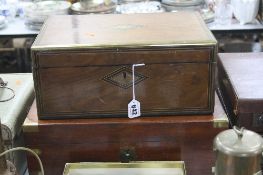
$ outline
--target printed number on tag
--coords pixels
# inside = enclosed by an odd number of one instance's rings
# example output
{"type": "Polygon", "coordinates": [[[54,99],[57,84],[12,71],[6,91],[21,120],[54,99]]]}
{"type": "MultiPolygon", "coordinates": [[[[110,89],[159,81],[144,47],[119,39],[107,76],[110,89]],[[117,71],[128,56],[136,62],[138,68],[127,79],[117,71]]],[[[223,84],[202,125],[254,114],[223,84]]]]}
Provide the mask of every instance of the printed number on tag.
{"type": "Polygon", "coordinates": [[[128,104],[128,117],[131,118],[139,117],[141,115],[140,106],[140,102],[134,99],[128,104]]]}

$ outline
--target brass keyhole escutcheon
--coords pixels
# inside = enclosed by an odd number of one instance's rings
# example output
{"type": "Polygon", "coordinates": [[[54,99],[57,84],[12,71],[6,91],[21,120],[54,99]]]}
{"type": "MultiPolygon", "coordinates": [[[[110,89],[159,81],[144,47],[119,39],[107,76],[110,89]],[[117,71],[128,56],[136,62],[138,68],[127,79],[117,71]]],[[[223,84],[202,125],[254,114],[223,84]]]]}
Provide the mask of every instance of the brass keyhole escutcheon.
{"type": "MultiPolygon", "coordinates": [[[[132,75],[132,70],[128,67],[124,66],[124,67],[119,68],[116,70],[108,74],[101,79],[113,85],[120,87],[124,89],[128,89],[128,88],[132,87],[132,80],[133,82],[132,75]]],[[[138,73],[140,72],[134,72],[135,85],[143,81],[149,77],[143,76],[145,75],[138,73]]]]}

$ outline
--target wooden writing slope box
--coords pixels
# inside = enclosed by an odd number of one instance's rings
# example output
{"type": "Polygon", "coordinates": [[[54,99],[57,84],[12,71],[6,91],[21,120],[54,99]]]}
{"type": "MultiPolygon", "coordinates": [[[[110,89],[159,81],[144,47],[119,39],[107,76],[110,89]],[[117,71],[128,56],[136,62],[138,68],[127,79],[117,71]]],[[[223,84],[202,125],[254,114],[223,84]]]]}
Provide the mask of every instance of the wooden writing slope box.
{"type": "Polygon", "coordinates": [[[223,54],[219,54],[218,73],[220,91],[221,91],[224,102],[226,105],[231,119],[233,123],[237,125],[242,126],[248,129],[263,133],[263,71],[262,67],[263,63],[263,53],[225,53],[223,54]]]}
{"type": "MultiPolygon", "coordinates": [[[[216,99],[215,111],[213,115],[171,116],[164,116],[132,119],[124,118],[84,119],[58,120],[38,120],[37,111],[35,104],[32,107],[23,126],[25,145],[38,153],[43,162],[46,175],[61,175],[66,162],[115,162],[132,160],[133,161],[185,161],[186,169],[188,175],[211,175],[214,164],[213,141],[214,137],[221,131],[228,128],[228,122],[225,114],[217,97],[216,99]]],[[[28,166],[30,175],[34,175],[40,171],[38,163],[33,156],[28,155],[28,166]]]]}
{"type": "Polygon", "coordinates": [[[122,15],[116,14],[107,15],[55,16],[48,19],[32,47],[33,65],[33,70],[39,119],[98,117],[114,117],[127,116],[127,106],[132,98],[132,76],[131,65],[137,63],[145,63],[147,66],[135,68],[136,96],[141,103],[142,116],[186,114],[212,114],[214,105],[214,76],[216,48],[216,41],[197,12],[178,12],[176,13],[122,15]]]}

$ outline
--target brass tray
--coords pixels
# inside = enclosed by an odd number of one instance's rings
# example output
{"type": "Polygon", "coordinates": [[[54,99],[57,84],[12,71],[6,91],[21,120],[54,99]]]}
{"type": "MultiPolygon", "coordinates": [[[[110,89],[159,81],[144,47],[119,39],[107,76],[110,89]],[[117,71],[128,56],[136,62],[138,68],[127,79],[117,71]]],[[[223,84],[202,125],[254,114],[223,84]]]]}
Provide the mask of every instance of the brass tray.
{"type": "Polygon", "coordinates": [[[141,162],[119,163],[114,162],[104,163],[93,162],[73,163],[66,163],[63,175],[98,175],[96,174],[103,175],[152,175],[150,174],[159,175],[186,175],[185,166],[184,162],[182,161],[149,161],[145,162],[141,162]]]}

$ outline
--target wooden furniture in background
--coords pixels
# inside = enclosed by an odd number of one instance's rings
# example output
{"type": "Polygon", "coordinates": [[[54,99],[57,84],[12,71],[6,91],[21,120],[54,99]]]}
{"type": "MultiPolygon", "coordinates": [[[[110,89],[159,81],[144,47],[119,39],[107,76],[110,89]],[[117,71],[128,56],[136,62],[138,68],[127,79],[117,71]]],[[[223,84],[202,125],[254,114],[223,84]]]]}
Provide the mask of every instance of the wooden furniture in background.
{"type": "Polygon", "coordinates": [[[233,124],[258,132],[262,133],[263,131],[263,78],[263,71],[262,67],[263,63],[263,53],[223,53],[219,54],[218,69],[219,85],[222,96],[225,104],[226,104],[230,119],[231,119],[233,124]]]}
{"type": "MultiPolygon", "coordinates": [[[[61,175],[66,162],[104,162],[121,161],[126,162],[134,160],[135,161],[173,161],[180,160],[185,161],[187,174],[190,175],[210,175],[214,164],[213,143],[213,138],[221,131],[228,128],[228,121],[219,101],[216,97],[215,107],[215,111],[213,115],[171,116],[151,117],[143,117],[135,119],[121,118],[95,119],[48,120],[38,120],[36,104],[34,103],[24,123],[23,128],[26,148],[28,147],[38,152],[43,162],[45,171],[47,175],[61,175]]],[[[39,167],[34,158],[28,155],[28,163],[29,173],[32,175],[39,172],[39,167]]]]}

